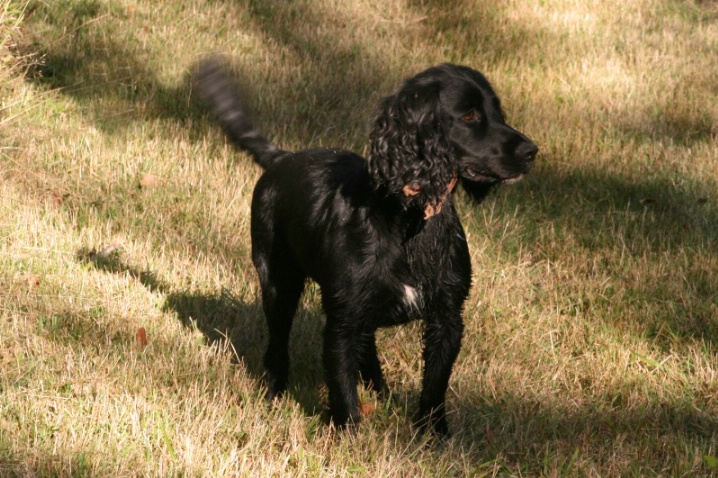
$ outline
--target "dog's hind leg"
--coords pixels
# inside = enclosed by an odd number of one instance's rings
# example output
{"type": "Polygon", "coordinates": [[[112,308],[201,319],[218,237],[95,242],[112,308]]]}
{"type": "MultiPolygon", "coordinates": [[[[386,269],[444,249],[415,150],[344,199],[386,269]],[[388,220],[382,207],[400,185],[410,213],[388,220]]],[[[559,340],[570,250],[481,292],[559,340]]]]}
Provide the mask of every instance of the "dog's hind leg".
{"type": "Polygon", "coordinates": [[[253,251],[254,261],[259,277],[262,294],[263,307],[269,331],[269,340],[264,359],[268,389],[268,399],[273,398],[282,394],[287,388],[289,369],[289,354],[288,349],[290,333],[294,316],[305,284],[305,275],[289,256],[285,248],[277,247],[272,247],[265,250],[260,246],[253,251]]]}
{"type": "Polygon", "coordinates": [[[304,277],[300,274],[294,274],[290,278],[290,274],[280,273],[281,278],[276,277],[262,282],[263,305],[269,332],[269,341],[264,358],[264,364],[266,371],[270,397],[281,395],[287,389],[289,370],[289,354],[288,349],[290,333],[298,302],[304,287],[304,277]]]}

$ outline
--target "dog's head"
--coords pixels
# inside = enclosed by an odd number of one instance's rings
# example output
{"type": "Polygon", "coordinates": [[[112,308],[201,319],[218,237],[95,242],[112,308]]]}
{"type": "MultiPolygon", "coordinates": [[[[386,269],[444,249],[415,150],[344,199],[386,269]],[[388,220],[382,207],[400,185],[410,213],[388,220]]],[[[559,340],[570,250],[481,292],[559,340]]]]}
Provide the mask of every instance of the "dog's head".
{"type": "Polygon", "coordinates": [[[407,207],[418,207],[426,211],[425,218],[438,213],[459,176],[466,189],[479,200],[492,185],[516,181],[530,170],[538,151],[537,146],[523,134],[506,124],[499,100],[491,85],[481,73],[467,67],[446,64],[431,68],[406,81],[399,90],[382,101],[371,135],[371,151],[369,157],[369,169],[376,186],[400,197],[407,207]]]}

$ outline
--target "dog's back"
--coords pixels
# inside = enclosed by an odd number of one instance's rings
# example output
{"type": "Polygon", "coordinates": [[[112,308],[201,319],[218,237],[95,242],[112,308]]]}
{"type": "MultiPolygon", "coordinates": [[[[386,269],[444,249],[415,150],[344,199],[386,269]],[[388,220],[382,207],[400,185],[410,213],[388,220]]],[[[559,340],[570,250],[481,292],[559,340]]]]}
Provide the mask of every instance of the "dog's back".
{"type": "MultiPolygon", "coordinates": [[[[347,223],[369,226],[367,216],[372,192],[365,159],[351,152],[326,149],[317,149],[289,153],[277,158],[262,176],[255,187],[252,205],[252,240],[254,249],[268,242],[279,241],[291,251],[296,263],[304,273],[321,285],[328,272],[327,259],[338,246],[337,241],[347,223]]],[[[351,237],[345,237],[343,241],[361,240],[362,231],[355,231],[351,237]]]]}

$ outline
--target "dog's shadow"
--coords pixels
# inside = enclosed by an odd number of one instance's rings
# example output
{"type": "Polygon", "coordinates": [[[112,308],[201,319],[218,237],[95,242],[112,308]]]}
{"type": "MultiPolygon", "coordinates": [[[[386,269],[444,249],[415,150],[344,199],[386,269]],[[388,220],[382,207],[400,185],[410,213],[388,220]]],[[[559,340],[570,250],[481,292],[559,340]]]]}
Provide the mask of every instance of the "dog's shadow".
{"type": "MultiPolygon", "coordinates": [[[[152,292],[160,292],[164,297],[161,311],[173,313],[183,326],[201,332],[209,346],[220,345],[220,351],[228,341],[233,354],[232,359],[236,366],[243,367],[251,378],[264,383],[263,353],[266,342],[266,325],[260,302],[246,303],[237,298],[231,291],[224,289],[216,293],[177,291],[151,271],[145,271],[123,262],[120,250],[99,250],[82,248],[77,253],[77,259],[99,270],[113,274],[130,276],[152,292]]],[[[291,382],[287,397],[300,406],[307,417],[324,414],[323,402],[321,356],[321,330],[323,323],[319,310],[299,309],[295,322],[302,322],[300,327],[294,327],[290,346],[291,368],[291,382]]]]}

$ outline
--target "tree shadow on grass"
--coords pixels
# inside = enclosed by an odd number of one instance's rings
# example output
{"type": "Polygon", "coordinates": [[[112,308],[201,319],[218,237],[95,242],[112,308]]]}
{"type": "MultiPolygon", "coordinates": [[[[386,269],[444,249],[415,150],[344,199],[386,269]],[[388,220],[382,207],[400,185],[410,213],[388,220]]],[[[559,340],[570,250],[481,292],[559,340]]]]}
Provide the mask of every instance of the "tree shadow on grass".
{"type": "MultiPolygon", "coordinates": [[[[461,418],[461,429],[455,438],[469,448],[478,444],[482,450],[482,455],[498,457],[508,469],[532,476],[552,468],[565,469],[567,476],[571,475],[572,460],[589,461],[600,469],[627,469],[627,463],[616,462],[616,449],[633,450],[631,462],[635,469],[649,471],[651,475],[659,470],[669,476],[695,476],[690,473],[707,472],[702,456],[716,453],[714,449],[718,419],[708,410],[700,410],[691,402],[664,403],[659,402],[640,407],[622,405],[620,394],[614,397],[614,405],[607,399],[579,406],[563,403],[548,403],[507,392],[498,396],[461,396],[457,418],[461,418]],[[675,457],[692,455],[697,459],[681,462],[675,457]]],[[[626,454],[618,460],[631,459],[626,454]]]]}
{"type": "Polygon", "coordinates": [[[149,54],[138,47],[138,41],[131,30],[121,28],[107,21],[108,17],[120,21],[127,18],[129,12],[117,5],[104,5],[95,0],[59,3],[33,2],[27,10],[24,26],[27,33],[18,46],[21,56],[38,59],[28,66],[26,76],[29,81],[64,94],[79,101],[97,127],[108,133],[120,132],[134,121],[152,119],[171,119],[183,124],[198,113],[190,101],[189,78],[183,78],[179,86],[167,86],[159,80],[149,54]]]}
{"type": "MultiPolygon", "coordinates": [[[[174,120],[191,130],[198,127],[188,120],[206,117],[206,111],[193,102],[189,75],[185,75],[178,86],[168,86],[159,81],[150,53],[138,48],[137,39],[131,30],[124,31],[115,24],[127,13],[123,9],[104,6],[93,0],[71,4],[69,12],[60,7],[41,3],[34,5],[27,14],[26,26],[32,32],[22,48],[22,53],[39,53],[41,61],[29,68],[27,77],[31,81],[58,91],[81,102],[97,127],[110,134],[116,134],[133,122],[157,118],[174,120]]],[[[343,145],[365,143],[365,130],[372,110],[355,102],[361,98],[375,98],[379,79],[385,77],[380,68],[364,60],[359,64],[360,48],[340,49],[328,35],[311,38],[291,34],[297,14],[312,22],[325,22],[319,13],[304,5],[279,2],[248,2],[247,11],[259,30],[295,51],[302,59],[302,75],[290,75],[286,84],[280,84],[272,77],[263,77],[261,72],[236,64],[244,85],[252,85],[252,102],[258,113],[258,123],[262,125],[262,118],[272,118],[267,133],[279,132],[290,140],[294,139],[303,144],[343,145]],[[323,72],[337,64],[354,66],[350,75],[328,75],[323,72]],[[285,15],[288,9],[299,9],[289,15],[285,15]],[[361,130],[361,141],[357,134],[361,130]]],[[[190,133],[205,135],[206,127],[190,133]]],[[[236,9],[238,16],[243,10],[239,5],[236,9]]]]}
{"type": "MultiPolygon", "coordinates": [[[[492,4],[484,8],[475,3],[413,0],[406,5],[407,17],[392,28],[380,22],[370,27],[369,35],[376,34],[382,42],[385,36],[396,36],[397,41],[404,41],[400,48],[407,53],[406,57],[372,52],[369,36],[356,35],[354,30],[367,27],[351,16],[350,12],[312,7],[310,2],[295,2],[252,0],[248,2],[248,12],[257,28],[268,38],[294,53],[306,73],[282,91],[280,96],[287,99],[291,122],[284,124],[285,119],[276,116],[276,107],[260,106],[260,117],[273,118],[269,127],[281,130],[301,128],[303,144],[316,145],[319,139],[324,146],[339,146],[358,151],[366,145],[370,122],[380,98],[389,94],[405,79],[434,64],[465,61],[466,56],[481,52],[482,65],[487,65],[507,57],[520,57],[526,51],[534,51],[538,42],[534,31],[519,22],[509,22],[490,13],[502,7],[492,4]],[[424,58],[414,59],[412,48],[418,51],[428,51],[424,58]],[[298,19],[304,25],[318,25],[317,29],[297,28],[298,19]],[[448,46],[437,55],[434,48],[436,44],[448,46]],[[337,36],[346,40],[337,42],[337,36]]],[[[382,15],[379,7],[371,14],[382,15]]]]}
{"type": "MultiPolygon", "coordinates": [[[[271,138],[275,133],[304,145],[320,145],[359,150],[365,147],[370,120],[380,96],[388,95],[405,78],[414,73],[415,65],[391,64],[382,57],[369,54],[365,37],[349,42],[356,27],[350,13],[341,17],[336,9],[314,7],[308,2],[257,1],[233,2],[225,0],[233,14],[249,18],[248,30],[257,32],[277,47],[278,66],[299,69],[299,74],[267,76],[236,61],[237,69],[245,85],[250,85],[259,124],[271,138]],[[281,51],[288,50],[296,57],[295,64],[283,65],[281,51]],[[324,26],[320,28],[297,28],[298,24],[324,26]]],[[[178,86],[169,86],[160,81],[152,53],[139,47],[139,35],[117,25],[131,13],[121,7],[103,5],[95,0],[67,2],[62,6],[39,2],[29,8],[25,25],[30,33],[21,48],[24,53],[39,53],[43,61],[29,70],[27,79],[79,100],[95,124],[106,133],[116,134],[133,122],[156,118],[173,120],[190,129],[190,134],[205,135],[207,129],[196,126],[191,120],[205,117],[205,111],[193,104],[189,76],[184,76],[178,86]]],[[[494,8],[475,10],[464,5],[422,1],[410,3],[409,8],[418,14],[426,14],[411,33],[419,48],[431,44],[433,39],[452,45],[448,30],[461,32],[462,44],[453,44],[437,62],[460,60],[465,54],[466,43],[485,50],[488,62],[506,55],[518,56],[523,48],[532,48],[536,41],[522,24],[512,24],[509,28],[500,28],[489,14],[494,8]],[[475,26],[478,16],[482,23],[479,35],[475,26]]],[[[390,35],[393,29],[382,26],[390,35]]]]}
{"type": "MultiPolygon", "coordinates": [[[[655,315],[647,313],[641,322],[632,325],[644,331],[643,339],[662,348],[672,343],[703,341],[718,344],[718,321],[714,318],[718,304],[718,284],[715,280],[715,269],[718,265],[718,210],[715,193],[718,184],[711,179],[692,180],[685,178],[679,181],[659,175],[653,177],[633,175],[629,177],[587,168],[566,170],[546,165],[519,185],[503,188],[493,200],[506,215],[518,210],[515,232],[496,239],[508,255],[530,250],[535,259],[561,262],[567,245],[578,253],[584,249],[586,264],[584,272],[587,279],[600,276],[612,278],[613,283],[630,285],[630,290],[613,292],[624,300],[629,308],[643,309],[643,304],[654,305],[655,315]],[[665,279],[634,280],[634,274],[650,274],[659,270],[665,270],[665,279]]],[[[573,291],[576,297],[560,297],[563,302],[575,302],[578,316],[600,304],[591,304],[589,294],[573,291]]],[[[474,216],[485,204],[468,212],[474,216]]]]}
{"type": "Polygon", "coordinates": [[[452,47],[443,52],[448,56],[444,61],[462,61],[467,55],[479,58],[484,65],[497,64],[513,58],[531,65],[540,62],[543,48],[540,46],[544,36],[552,33],[531,21],[521,21],[508,14],[513,7],[509,4],[503,5],[497,2],[478,2],[470,0],[408,0],[407,5],[416,12],[424,15],[423,34],[429,43],[434,39],[447,43],[452,47]]]}

